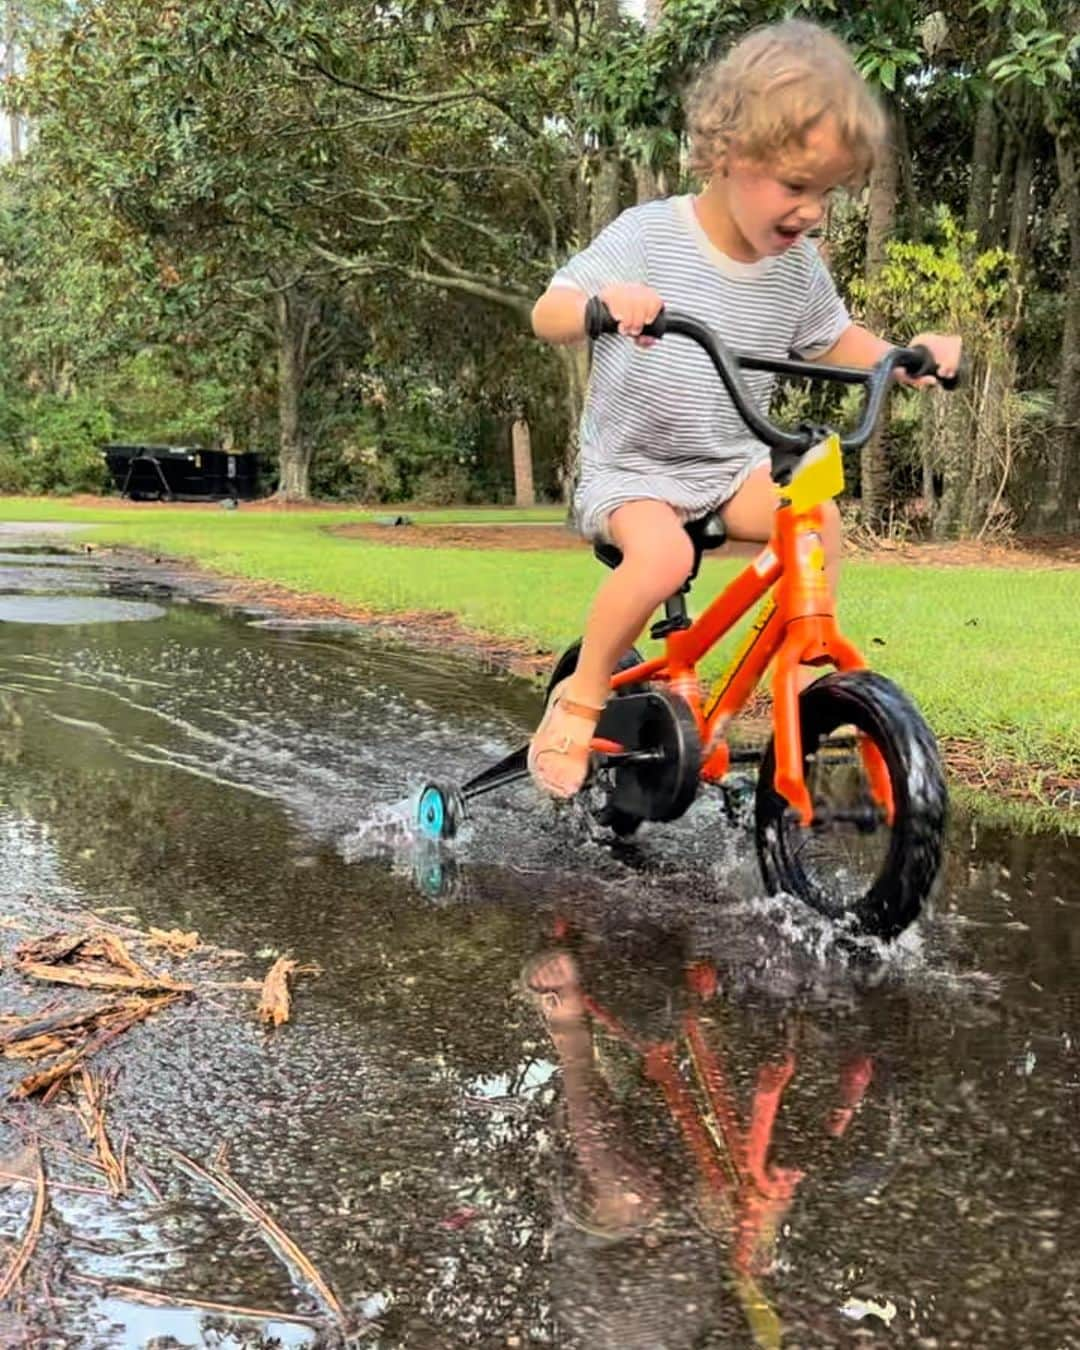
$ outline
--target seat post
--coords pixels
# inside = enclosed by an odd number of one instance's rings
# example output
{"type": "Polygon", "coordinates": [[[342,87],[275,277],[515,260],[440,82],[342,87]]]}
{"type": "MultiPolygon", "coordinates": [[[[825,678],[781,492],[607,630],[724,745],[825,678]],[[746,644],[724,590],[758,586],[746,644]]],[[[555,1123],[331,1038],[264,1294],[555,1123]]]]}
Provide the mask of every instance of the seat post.
{"type": "MultiPolygon", "coordinates": [[[[651,625],[650,634],[654,640],[660,640],[670,633],[685,630],[691,626],[684,598],[698,572],[703,552],[720,547],[725,542],[726,534],[720,515],[711,513],[703,517],[686,523],[685,528],[692,542],[694,554],[692,569],[680,590],[665,601],[665,617],[651,625]]],[[[599,540],[594,545],[594,555],[609,568],[616,568],[622,563],[622,553],[615,545],[599,540]]]]}
{"type": "Polygon", "coordinates": [[[689,589],[688,582],[682,589],[671,596],[665,602],[665,618],[654,623],[650,629],[650,635],[653,640],[660,640],[670,633],[687,629],[691,622],[688,615],[684,596],[689,589]]]}

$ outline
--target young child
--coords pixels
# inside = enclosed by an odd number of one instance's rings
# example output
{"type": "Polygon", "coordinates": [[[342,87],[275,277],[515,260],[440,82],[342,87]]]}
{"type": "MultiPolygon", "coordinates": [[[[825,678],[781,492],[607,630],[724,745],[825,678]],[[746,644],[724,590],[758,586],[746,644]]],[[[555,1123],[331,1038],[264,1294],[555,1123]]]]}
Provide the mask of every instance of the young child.
{"type": "MultiPolygon", "coordinates": [[[[756,441],[739,418],[704,351],[677,338],[653,342],[641,330],[665,305],[706,322],[731,346],[758,354],[869,368],[891,345],[852,321],[807,231],[820,224],[833,189],[863,181],[885,132],[883,115],[840,40],[810,22],[789,21],[754,31],[700,77],[687,108],[693,169],[706,181],[701,194],[658,200],[627,210],[559,271],[533,309],[533,331],[552,344],[584,340],[584,311],[589,296],[600,295],[629,339],[598,341],[581,428],[581,475],[574,506],[582,534],[616,544],[624,561],[604,579],[588,615],[577,670],[554,692],[529,748],[529,768],[536,782],[552,796],[567,797],[579,790],[588,772],[589,747],[616,662],[638,637],[653,610],[684,583],[694,558],[683,524],[717,509],[731,539],[766,542],[776,504],[766,447],[756,441]]],[[[958,337],[922,333],[911,341],[928,346],[945,378],[956,373],[961,345],[958,337]]],[[[840,544],[839,513],[829,502],[823,542],[829,583],[835,588],[840,544]]],[[[763,412],[768,408],[775,377],[749,372],[744,376],[763,412]]]]}

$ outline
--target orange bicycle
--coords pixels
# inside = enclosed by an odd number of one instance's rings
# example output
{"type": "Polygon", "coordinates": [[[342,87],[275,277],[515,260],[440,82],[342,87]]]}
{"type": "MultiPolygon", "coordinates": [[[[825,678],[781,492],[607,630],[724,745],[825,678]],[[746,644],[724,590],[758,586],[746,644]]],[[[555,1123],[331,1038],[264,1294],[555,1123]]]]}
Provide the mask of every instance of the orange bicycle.
{"type": "MultiPolygon", "coordinates": [[[[643,1034],[583,989],[580,996],[591,1039],[601,1030],[610,1041],[627,1046],[640,1056],[645,1079],[657,1086],[700,1182],[698,1208],[704,1229],[729,1238],[729,1265],[732,1284],[745,1313],[756,1344],[780,1347],[783,1328],[761,1282],[773,1268],[778,1238],[806,1173],[802,1168],[778,1165],[773,1159],[774,1130],[797,1066],[793,1032],[758,1068],[747,1111],[740,1109],[733,1076],[717,1033],[723,1025],[721,1018],[709,1016],[708,1006],[719,992],[718,972],[711,962],[698,960],[683,969],[686,998],[680,1009],[671,1008],[672,1024],[665,1035],[643,1034]]],[[[838,1066],[836,1086],[821,1127],[826,1140],[842,1139],[863,1103],[875,1074],[874,1059],[862,1053],[847,1056],[838,1066]]],[[[582,1154],[594,1152],[605,1136],[596,1113],[582,1109],[595,1061],[590,1056],[588,1076],[573,1062],[559,1062],[567,1097],[573,1084],[576,1107],[569,1110],[570,1129],[582,1154]]],[[[557,920],[559,943],[545,957],[573,957],[566,943],[569,925],[557,920]]]]}
{"type": "MultiPolygon", "coordinates": [[[[663,654],[645,661],[635,649],[621,659],[593,739],[590,773],[579,795],[597,822],[626,837],[644,821],[670,821],[684,814],[704,783],[722,787],[734,765],[759,765],[754,808],[757,853],[768,892],[790,894],[857,933],[893,939],[918,916],[940,869],[947,804],[945,781],[935,738],[912,701],[892,682],[867,668],[866,659],[840,631],[823,569],[822,504],[844,490],[842,451],[858,449],[870,438],[898,369],[917,377],[937,372],[926,348],[893,349],[869,370],[734,353],[703,323],[667,310],[643,331],[650,336],[683,335],[703,347],[748,428],[769,448],[777,501],[774,531],[767,545],[694,621],[684,603],[704,552],[725,542],[724,526],[716,514],[686,524],[694,549],[694,567],[681,591],[669,598],[650,635],[664,644],[663,654]],[[847,435],[807,423],[785,431],[758,410],[741,376],[744,370],[866,387],[861,422],[847,435]],[[773,735],[763,749],[731,746],[728,732],[771,665],[773,735]],[[727,667],[710,688],[703,689],[696,671],[705,654],[757,605],[753,621],[727,667]],[[834,668],[799,693],[797,675],[800,664],[834,668]]],[[[423,836],[446,839],[455,835],[470,800],[527,776],[525,745],[459,787],[429,782],[420,793],[416,821],[423,836]]],[[[586,310],[589,337],[617,333],[617,323],[596,297],[586,310]]],[[[548,690],[573,671],[580,642],[567,649],[556,663],[548,690]]],[[[599,543],[594,552],[609,567],[622,561],[617,548],[599,543]]]]}

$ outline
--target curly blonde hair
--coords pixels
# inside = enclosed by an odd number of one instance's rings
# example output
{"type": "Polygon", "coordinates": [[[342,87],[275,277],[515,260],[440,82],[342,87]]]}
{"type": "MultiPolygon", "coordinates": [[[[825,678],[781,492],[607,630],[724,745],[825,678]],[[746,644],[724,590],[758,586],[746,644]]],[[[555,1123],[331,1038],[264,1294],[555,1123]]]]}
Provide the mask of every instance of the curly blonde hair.
{"type": "Polygon", "coordinates": [[[807,134],[827,116],[834,118],[839,139],[852,158],[851,184],[856,184],[866,177],[887,130],[883,111],[857,70],[846,46],[828,31],[811,22],[791,20],[758,29],[737,43],[725,57],[703,70],[686,100],[691,169],[707,178],[730,151],[759,162],[771,160],[793,145],[804,143],[807,134]]]}

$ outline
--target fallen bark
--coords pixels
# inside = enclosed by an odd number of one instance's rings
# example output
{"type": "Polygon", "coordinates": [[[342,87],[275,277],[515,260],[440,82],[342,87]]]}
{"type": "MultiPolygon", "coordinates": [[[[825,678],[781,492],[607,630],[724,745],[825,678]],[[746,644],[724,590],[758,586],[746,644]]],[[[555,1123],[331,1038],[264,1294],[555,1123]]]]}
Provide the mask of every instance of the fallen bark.
{"type": "Polygon", "coordinates": [[[121,938],[115,934],[101,930],[84,934],[59,933],[22,944],[14,951],[15,969],[33,978],[85,988],[123,989],[133,991],[190,991],[192,987],[148,970],[136,961],[121,938]]]}
{"type": "Polygon", "coordinates": [[[17,1249],[8,1265],[0,1278],[0,1301],[7,1298],[21,1277],[22,1273],[29,1261],[41,1231],[46,1205],[46,1186],[44,1166],[39,1149],[36,1153],[37,1167],[36,1190],[33,1208],[25,1231],[17,1249]]]}
{"type": "Polygon", "coordinates": [[[178,929],[165,930],[150,926],[148,941],[150,945],[163,947],[171,956],[182,957],[189,955],[200,947],[200,939],[197,931],[185,932],[178,929]]]}
{"type": "Polygon", "coordinates": [[[84,1066],[80,1069],[79,1084],[82,1095],[76,1100],[76,1110],[87,1136],[88,1141],[94,1145],[111,1193],[116,1197],[125,1193],[129,1186],[125,1158],[125,1147],[118,1158],[113,1148],[105,1126],[105,1105],[111,1088],[103,1077],[93,1073],[84,1066]]]}
{"type": "Polygon", "coordinates": [[[74,1068],[96,1053],[121,1033],[146,1017],[176,1001],[181,996],[177,991],[156,998],[127,1001],[129,1006],[125,1012],[107,1020],[98,1033],[39,1072],[25,1077],[11,1091],[11,1098],[19,1100],[45,1090],[46,1102],[74,1068]]]}
{"type": "Polygon", "coordinates": [[[46,1015],[33,1015],[23,1018],[12,1019],[7,1028],[0,1032],[0,1048],[6,1052],[9,1047],[25,1041],[31,1041],[41,1036],[56,1035],[66,1032],[78,1032],[97,1023],[105,1015],[116,1010],[128,1001],[114,1001],[81,1008],[68,1007],[46,1015]]]}
{"type": "Polygon", "coordinates": [[[18,968],[21,972],[33,978],[85,988],[127,990],[133,992],[157,992],[161,991],[192,992],[194,986],[171,980],[167,977],[146,975],[142,977],[94,970],[79,966],[69,967],[36,963],[21,963],[18,968]]]}
{"type": "Polygon", "coordinates": [[[258,1014],[261,1021],[277,1026],[281,1025],[289,1020],[291,1013],[291,997],[290,980],[298,965],[297,961],[291,958],[279,957],[267,974],[264,981],[258,1010],[258,1014]]]}

